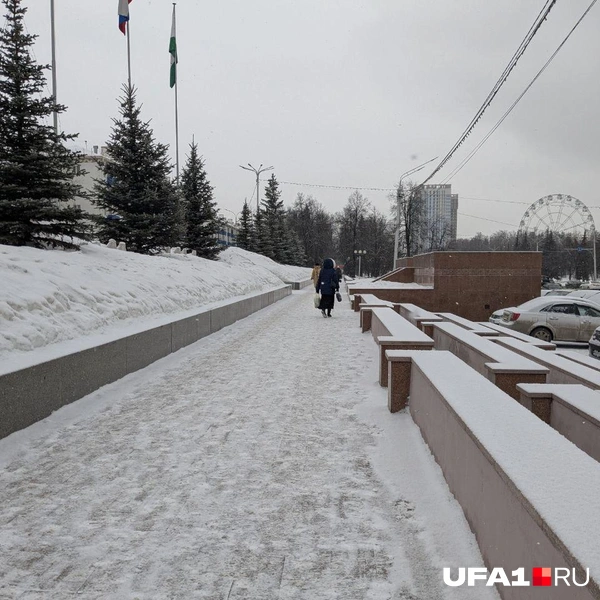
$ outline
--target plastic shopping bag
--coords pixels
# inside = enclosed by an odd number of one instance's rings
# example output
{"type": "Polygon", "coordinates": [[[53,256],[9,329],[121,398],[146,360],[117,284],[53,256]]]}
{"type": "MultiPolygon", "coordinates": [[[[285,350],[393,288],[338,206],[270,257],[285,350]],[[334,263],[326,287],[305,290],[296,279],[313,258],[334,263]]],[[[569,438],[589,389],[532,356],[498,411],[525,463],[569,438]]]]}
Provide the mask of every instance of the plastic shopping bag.
{"type": "Polygon", "coordinates": [[[320,302],[320,295],[319,293],[315,293],[313,297],[314,303],[315,308],[319,308],[320,302]]]}

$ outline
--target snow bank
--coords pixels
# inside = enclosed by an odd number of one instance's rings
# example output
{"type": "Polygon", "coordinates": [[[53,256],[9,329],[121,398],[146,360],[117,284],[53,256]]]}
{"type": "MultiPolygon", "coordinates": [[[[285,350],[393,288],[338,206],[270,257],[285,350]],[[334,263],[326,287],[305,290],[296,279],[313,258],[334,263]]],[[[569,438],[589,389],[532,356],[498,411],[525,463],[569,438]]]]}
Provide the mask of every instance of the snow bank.
{"type": "Polygon", "coordinates": [[[230,247],[223,251],[219,256],[219,260],[233,266],[241,268],[245,270],[250,268],[259,267],[269,271],[285,282],[302,281],[310,279],[311,269],[303,267],[284,265],[278,263],[267,257],[234,247],[230,247]]]}
{"type": "Polygon", "coordinates": [[[262,292],[282,285],[283,279],[275,273],[295,273],[298,268],[279,265],[262,257],[251,260],[252,254],[244,251],[228,254],[248,256],[246,263],[237,266],[226,261],[212,261],[188,255],[174,255],[148,256],[116,250],[93,244],[83,244],[80,252],[67,252],[0,245],[0,360],[13,359],[60,342],[85,338],[92,335],[125,332],[128,325],[146,323],[159,316],[174,315],[244,295],[262,292]],[[266,260],[276,266],[266,268],[260,265],[266,260]]]}

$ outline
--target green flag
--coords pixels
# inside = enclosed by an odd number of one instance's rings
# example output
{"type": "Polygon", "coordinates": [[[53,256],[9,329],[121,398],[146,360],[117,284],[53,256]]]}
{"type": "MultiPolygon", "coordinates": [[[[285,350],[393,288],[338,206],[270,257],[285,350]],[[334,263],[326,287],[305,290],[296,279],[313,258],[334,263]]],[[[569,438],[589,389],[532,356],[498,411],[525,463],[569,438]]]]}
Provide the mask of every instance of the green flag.
{"type": "Polygon", "coordinates": [[[177,55],[176,32],[176,23],[175,6],[174,4],[173,9],[172,27],[170,40],[169,47],[169,52],[171,56],[170,75],[170,87],[172,88],[175,86],[177,77],[177,64],[178,60],[177,55]]]}

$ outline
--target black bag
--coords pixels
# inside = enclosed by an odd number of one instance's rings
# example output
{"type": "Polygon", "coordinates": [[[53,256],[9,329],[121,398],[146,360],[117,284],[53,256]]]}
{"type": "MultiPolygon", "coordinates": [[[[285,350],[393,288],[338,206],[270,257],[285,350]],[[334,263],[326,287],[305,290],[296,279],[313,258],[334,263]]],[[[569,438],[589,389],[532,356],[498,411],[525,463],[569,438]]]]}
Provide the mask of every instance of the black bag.
{"type": "Polygon", "coordinates": [[[338,302],[341,302],[342,301],[342,297],[340,292],[338,292],[340,291],[336,292],[336,298],[338,302]]]}

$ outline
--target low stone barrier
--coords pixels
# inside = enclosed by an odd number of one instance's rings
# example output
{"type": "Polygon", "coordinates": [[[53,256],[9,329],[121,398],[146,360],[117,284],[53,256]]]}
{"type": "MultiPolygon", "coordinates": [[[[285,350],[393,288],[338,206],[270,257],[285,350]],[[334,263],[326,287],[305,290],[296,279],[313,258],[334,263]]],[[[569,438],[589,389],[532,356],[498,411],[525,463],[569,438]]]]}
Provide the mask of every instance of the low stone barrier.
{"type": "Polygon", "coordinates": [[[59,408],[81,398],[103,386],[113,382],[150,364],[273,303],[291,294],[291,287],[287,286],[231,302],[225,305],[209,310],[87,349],[76,352],[26,368],[0,375],[0,439],[46,417],[59,408]]]}
{"type": "Polygon", "coordinates": [[[554,384],[523,384],[518,386],[520,393],[520,403],[600,463],[600,393],[582,385],[554,384]]]}
{"type": "Polygon", "coordinates": [[[299,290],[309,286],[309,285],[313,285],[313,283],[312,279],[306,279],[308,280],[292,281],[286,281],[285,284],[290,285],[292,290],[299,290]]]}
{"type": "Polygon", "coordinates": [[[600,521],[597,517],[600,494],[600,465],[586,454],[452,354],[445,352],[388,351],[388,355],[403,356],[408,360],[407,393],[410,397],[410,413],[441,469],[451,492],[460,504],[475,536],[487,568],[503,568],[510,579],[513,571],[523,569],[527,580],[531,581],[532,568],[540,566],[573,570],[579,583],[586,582],[586,568],[590,574],[589,583],[583,587],[560,585],[543,588],[496,586],[504,600],[591,600],[600,598],[600,555],[597,541],[600,537],[600,521]]]}
{"type": "Polygon", "coordinates": [[[483,326],[478,323],[451,313],[434,313],[447,322],[452,323],[483,337],[493,337],[498,336],[498,332],[491,329],[486,326],[483,326]]]}
{"type": "Polygon", "coordinates": [[[600,360],[588,355],[584,355],[573,350],[556,350],[555,354],[563,357],[582,365],[595,370],[600,371],[600,360]]]}
{"type": "Polygon", "coordinates": [[[371,329],[372,314],[371,309],[377,307],[385,307],[394,309],[394,304],[385,300],[381,300],[372,294],[365,294],[360,296],[360,301],[355,305],[358,306],[361,329],[363,333],[371,329]]]}
{"type": "Polygon", "coordinates": [[[509,339],[505,338],[483,337],[458,325],[447,322],[433,323],[433,336],[436,350],[448,350],[454,354],[509,395],[518,400],[520,394],[515,386],[519,383],[546,383],[548,369],[497,344],[491,340],[509,339]]]}
{"type": "Polygon", "coordinates": [[[380,356],[379,365],[379,384],[386,388],[388,384],[388,362],[384,352],[390,349],[416,349],[431,350],[434,344],[433,340],[390,308],[372,308],[372,335],[379,347],[380,356]]]}
{"type": "Polygon", "coordinates": [[[523,333],[489,322],[482,322],[478,325],[497,331],[500,336],[515,338],[544,350],[556,350],[556,345],[550,342],[546,342],[523,333]]]}
{"type": "Polygon", "coordinates": [[[433,331],[432,329],[425,331],[423,323],[431,323],[443,321],[444,319],[435,314],[410,303],[399,303],[399,309],[400,315],[416,326],[427,334],[431,336],[433,331]]]}
{"type": "Polygon", "coordinates": [[[511,338],[504,338],[498,337],[493,342],[521,355],[529,360],[533,361],[549,370],[547,383],[556,384],[581,384],[592,389],[600,390],[600,371],[585,366],[551,351],[542,350],[530,344],[511,338]]]}

